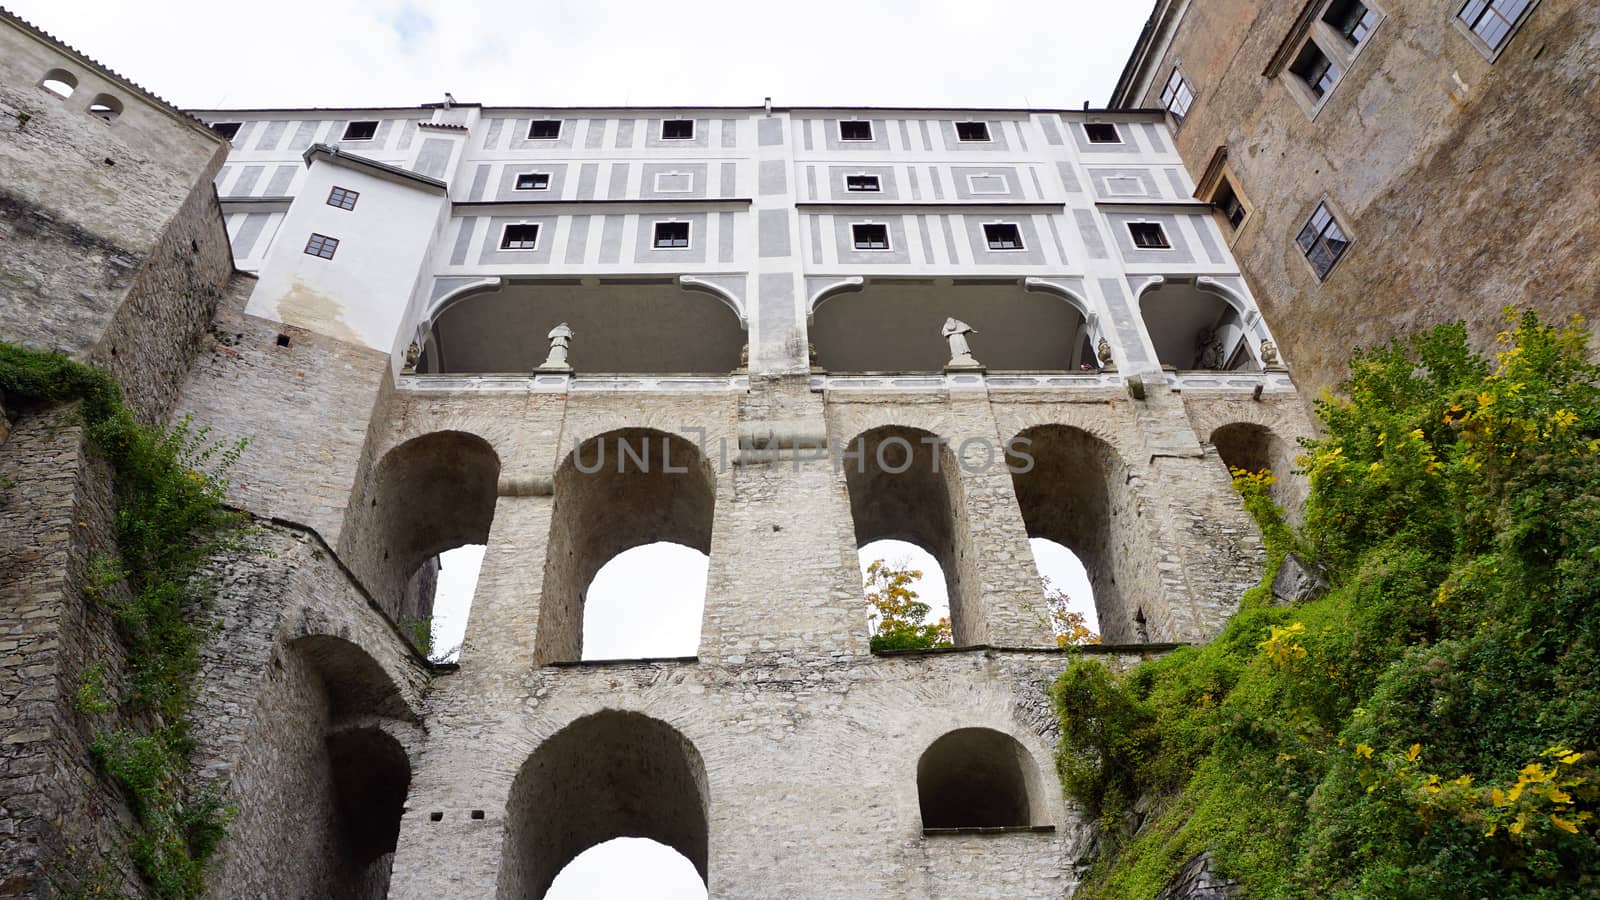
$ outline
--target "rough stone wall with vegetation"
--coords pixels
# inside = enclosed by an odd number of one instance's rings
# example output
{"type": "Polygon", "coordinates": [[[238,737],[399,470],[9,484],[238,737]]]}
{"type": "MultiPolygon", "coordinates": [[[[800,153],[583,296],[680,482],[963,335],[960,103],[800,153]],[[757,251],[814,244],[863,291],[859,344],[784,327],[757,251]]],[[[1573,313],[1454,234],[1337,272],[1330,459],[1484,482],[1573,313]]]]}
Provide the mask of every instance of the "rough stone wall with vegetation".
{"type": "Polygon", "coordinates": [[[1294,99],[1283,74],[1269,80],[1262,74],[1305,4],[1286,0],[1243,0],[1227,3],[1190,3],[1168,53],[1146,64],[1155,75],[1143,96],[1123,98],[1125,105],[1159,108],[1162,87],[1175,64],[1193,84],[1195,103],[1174,137],[1190,171],[1198,178],[1221,146],[1251,210],[1231,246],[1307,400],[1343,379],[1348,352],[1441,322],[1465,319],[1480,349],[1505,327],[1501,311],[1508,305],[1532,307],[1552,321],[1580,312],[1593,320],[1600,288],[1600,258],[1590,250],[1600,239],[1600,171],[1588,163],[1600,141],[1600,106],[1593,75],[1600,63],[1600,7],[1586,0],[1541,0],[1495,61],[1487,58],[1452,21],[1461,4],[1406,0],[1375,3],[1386,16],[1313,119],[1294,99]],[[1322,198],[1329,198],[1353,244],[1321,282],[1294,243],[1297,234],[1322,198]]]}

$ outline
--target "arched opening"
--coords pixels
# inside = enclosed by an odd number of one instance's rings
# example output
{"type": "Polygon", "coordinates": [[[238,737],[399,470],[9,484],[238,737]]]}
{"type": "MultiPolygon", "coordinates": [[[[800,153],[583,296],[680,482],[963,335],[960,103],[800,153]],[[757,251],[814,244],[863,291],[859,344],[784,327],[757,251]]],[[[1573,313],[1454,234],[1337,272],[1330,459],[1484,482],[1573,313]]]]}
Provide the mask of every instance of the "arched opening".
{"type": "Polygon", "coordinates": [[[588,660],[656,658],[694,656],[698,649],[710,557],[701,551],[679,544],[662,541],[626,549],[604,564],[591,581],[583,605],[582,659],[588,660]]]}
{"type": "Polygon", "coordinates": [[[90,114],[109,122],[120,116],[123,111],[123,106],[120,100],[108,94],[98,94],[91,102],[87,109],[90,114]]]}
{"type": "MultiPolygon", "coordinates": [[[[483,545],[467,544],[443,552],[419,569],[419,577],[424,570],[431,569],[436,573],[432,619],[428,637],[428,657],[437,662],[457,662],[463,644],[471,606],[486,549],[483,545]]],[[[419,586],[416,592],[418,596],[424,595],[425,587],[419,586]]]]}
{"type": "Polygon", "coordinates": [[[63,99],[70,98],[74,93],[79,83],[77,77],[65,70],[57,68],[47,72],[40,81],[39,85],[63,99]]]}
{"type": "Polygon", "coordinates": [[[1029,543],[1044,590],[1045,602],[1053,632],[1059,645],[1070,646],[1098,642],[1100,628],[1092,586],[1087,569],[1082,562],[1068,547],[1047,538],[1033,537],[1029,543]]]}
{"type": "Polygon", "coordinates": [[[707,888],[691,861],[670,847],[645,838],[616,838],[585,850],[563,868],[555,878],[546,895],[546,900],[592,900],[596,898],[623,898],[648,897],[654,900],[707,900],[707,888]]]}
{"type": "Polygon", "coordinates": [[[1018,436],[1019,445],[1033,458],[1032,466],[1013,466],[1013,485],[1029,538],[1044,538],[1069,550],[1080,561],[1087,573],[1101,634],[1107,643],[1136,642],[1137,599],[1127,595],[1125,586],[1141,583],[1139,572],[1154,565],[1154,557],[1141,546],[1137,509],[1134,504],[1125,465],[1110,444],[1086,432],[1068,426],[1050,425],[1028,429],[1018,436]]]}
{"type": "Polygon", "coordinates": [[[1260,367],[1249,341],[1246,327],[1239,311],[1217,294],[1201,290],[1192,279],[1168,279],[1143,293],[1140,299],[1141,316],[1160,363],[1181,370],[1258,371],[1260,367]]]}
{"type": "Polygon", "coordinates": [[[953,641],[958,646],[977,643],[962,604],[966,555],[957,538],[956,521],[960,487],[957,460],[945,440],[923,429],[886,425],[860,434],[847,443],[842,459],[858,549],[882,539],[911,543],[932,556],[943,574],[949,606],[953,641]]]}
{"type": "Polygon", "coordinates": [[[584,851],[619,837],[649,838],[685,856],[705,884],[708,880],[709,832],[705,770],[702,758],[691,742],[669,724],[638,713],[608,710],[576,720],[543,742],[522,767],[511,787],[507,810],[507,826],[497,893],[500,898],[542,900],[557,874],[584,851]]]}
{"type": "Polygon", "coordinates": [[[968,338],[974,358],[990,370],[1031,371],[1072,371],[1097,365],[1083,312],[1059,294],[1025,291],[1018,280],[872,279],[863,289],[825,295],[814,308],[809,333],[821,367],[833,372],[941,372],[952,355],[940,328],[947,318],[960,319],[976,331],[968,338]]]}
{"type": "Polygon", "coordinates": [[[1018,827],[1043,824],[1038,771],[1030,753],[1012,736],[989,728],[962,728],[941,736],[924,751],[917,764],[918,794],[924,829],[1018,827]]]}
{"type": "Polygon", "coordinates": [[[1269,468],[1278,481],[1269,488],[1269,496],[1292,516],[1297,515],[1299,504],[1303,499],[1294,470],[1297,453],[1293,445],[1265,426],[1251,423],[1231,423],[1213,430],[1208,441],[1214,446],[1221,461],[1229,470],[1242,469],[1254,473],[1269,468]]]}
{"type": "MultiPolygon", "coordinates": [[[[661,542],[676,544],[709,556],[715,499],[714,473],[693,444],[681,437],[650,429],[621,429],[585,441],[560,465],[555,478],[555,497],[540,606],[536,653],[541,662],[584,659],[585,600],[600,569],[628,549],[661,542]]],[[[634,602],[653,603],[658,584],[638,583],[638,590],[652,592],[634,597],[634,602]]]]}
{"type": "Polygon", "coordinates": [[[360,891],[377,873],[371,870],[380,869],[385,883],[396,846],[411,774],[406,754],[397,740],[379,729],[368,727],[333,732],[326,741],[335,789],[335,828],[338,844],[336,855],[346,862],[350,893],[334,892],[338,896],[363,896],[382,897],[386,894],[360,891]]]}
{"type": "Polygon", "coordinates": [[[872,650],[917,649],[949,645],[953,639],[950,626],[950,607],[945,575],[936,558],[918,545],[905,541],[887,539],[873,541],[860,547],[858,553],[868,600],[867,616],[872,650]]]}
{"type": "Polygon", "coordinates": [[[341,544],[341,555],[352,564],[376,599],[422,645],[429,643],[440,571],[438,558],[442,553],[466,545],[486,544],[496,502],[500,460],[491,446],[481,438],[461,431],[440,431],[408,440],[386,453],[376,467],[364,496],[354,501],[341,544]]]}
{"type": "Polygon", "coordinates": [[[518,281],[460,296],[434,314],[417,371],[431,373],[526,373],[542,365],[549,355],[551,330],[564,322],[571,330],[569,365],[580,373],[728,373],[739,367],[746,334],[740,316],[723,297],[681,287],[675,279],[584,278],[518,281]]]}

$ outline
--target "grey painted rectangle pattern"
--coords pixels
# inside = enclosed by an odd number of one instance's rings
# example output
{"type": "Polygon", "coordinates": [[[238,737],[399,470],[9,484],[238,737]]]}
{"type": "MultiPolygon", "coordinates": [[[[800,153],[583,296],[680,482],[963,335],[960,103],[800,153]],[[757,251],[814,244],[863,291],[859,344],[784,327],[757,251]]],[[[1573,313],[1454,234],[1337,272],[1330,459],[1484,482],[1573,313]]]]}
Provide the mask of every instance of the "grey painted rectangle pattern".
{"type": "Polygon", "coordinates": [[[1194,263],[1194,256],[1177,224],[1176,216],[1169,214],[1152,214],[1108,213],[1106,217],[1123,258],[1127,263],[1194,263]],[[1160,223],[1170,245],[1169,249],[1142,249],[1134,246],[1128,225],[1135,222],[1151,222],[1160,223]]]}
{"type": "Polygon", "coordinates": [[[852,200],[895,201],[901,199],[895,181],[895,167],[886,165],[872,166],[828,166],[828,197],[833,200],[852,200]],[[876,192],[851,192],[847,190],[847,178],[857,175],[875,176],[878,178],[880,190],[876,192]]]}
{"type": "Polygon", "coordinates": [[[586,121],[585,148],[590,150],[601,149],[603,146],[604,134],[608,121],[604,119],[590,119],[586,121]]]}
{"type": "Polygon", "coordinates": [[[852,216],[834,215],[833,220],[835,230],[837,259],[840,264],[904,264],[910,262],[908,243],[905,228],[904,217],[898,215],[882,216],[852,216]],[[857,250],[854,245],[853,225],[866,223],[886,225],[889,236],[889,250],[857,250]]]}
{"type": "Polygon", "coordinates": [[[266,191],[266,196],[281,197],[288,195],[295,175],[299,167],[292,165],[285,165],[275,167],[266,191]]]}
{"type": "Polygon", "coordinates": [[[575,215],[570,222],[570,229],[567,241],[564,262],[569,265],[581,265],[584,260],[591,217],[586,215],[575,215]]]}
{"type": "Polygon", "coordinates": [[[232,251],[235,259],[244,259],[251,256],[256,242],[271,215],[270,213],[252,213],[246,215],[244,219],[232,241],[232,251]]]}
{"type": "Polygon", "coordinates": [[[915,166],[907,166],[908,184],[912,200],[916,201],[922,199],[922,194],[917,175],[917,171],[915,166]]]}
{"type": "Polygon", "coordinates": [[[816,173],[817,167],[813,165],[806,166],[807,190],[806,199],[815,200],[819,197],[816,180],[816,173]]]}
{"type": "Polygon", "coordinates": [[[1103,278],[1098,281],[1123,354],[1126,358],[1123,363],[1149,363],[1149,356],[1145,349],[1139,326],[1136,321],[1134,310],[1129,302],[1121,280],[1113,278],[1103,278]]]}
{"type": "Polygon", "coordinates": [[[622,235],[625,216],[618,215],[609,215],[604,217],[602,232],[599,262],[603,264],[616,264],[620,259],[622,235]]]}
{"type": "Polygon", "coordinates": [[[318,122],[310,121],[301,121],[298,126],[287,149],[299,153],[310,147],[315,141],[318,122]]]}
{"type": "Polygon", "coordinates": [[[243,168],[237,181],[230,192],[230,196],[249,196],[253,194],[255,186],[265,169],[263,165],[250,165],[243,168]]]}
{"type": "Polygon", "coordinates": [[[489,119],[482,146],[485,149],[497,149],[499,139],[505,120],[499,118],[489,119]]]}
{"type": "Polygon", "coordinates": [[[1038,173],[1037,167],[1029,166],[1028,171],[1030,175],[1035,192],[1035,197],[1039,199],[1044,199],[1044,190],[1040,179],[1038,173]]]}
{"type": "MultiPolygon", "coordinates": [[[[576,192],[576,199],[583,200],[595,199],[595,194],[598,176],[599,163],[585,163],[581,164],[576,192]]],[[[592,125],[601,120],[591,120],[592,125]]]]}
{"type": "Polygon", "coordinates": [[[1062,265],[1070,264],[1070,259],[1054,215],[1047,215],[1043,217],[1046,222],[1059,255],[1062,265]]]}
{"type": "Polygon", "coordinates": [[[1000,199],[1023,199],[1019,174],[1015,167],[1009,166],[977,167],[959,167],[950,168],[956,197],[963,200],[1000,199]],[[1004,191],[976,190],[975,186],[993,187],[997,181],[1004,191]]]}
{"type": "Polygon", "coordinates": [[[607,200],[627,199],[627,187],[630,165],[626,163],[613,163],[609,177],[607,200]]]}
{"type": "Polygon", "coordinates": [[[1199,241],[1208,261],[1214,264],[1220,264],[1225,261],[1221,251],[1212,233],[1214,222],[1210,217],[1200,216],[1191,216],[1186,217],[1195,230],[1199,241]]]}
{"type": "Polygon", "coordinates": [[[405,150],[409,149],[418,130],[418,124],[417,120],[403,120],[396,149],[401,150],[405,150]]]}
{"type": "Polygon", "coordinates": [[[564,163],[525,163],[503,165],[494,198],[498,201],[535,200],[559,199],[563,196],[565,177],[568,166],[564,163]],[[530,173],[541,173],[549,175],[549,186],[547,190],[517,190],[515,186],[518,176],[530,173]]]}
{"type": "Polygon", "coordinates": [[[1071,193],[1080,193],[1082,189],[1078,180],[1075,167],[1072,163],[1065,161],[1057,161],[1058,172],[1063,183],[1065,190],[1071,193]]]}
{"type": "Polygon", "coordinates": [[[944,199],[944,195],[941,178],[938,169],[932,166],[928,167],[930,185],[933,195],[934,200],[939,201],[944,199]]]}
{"type": "Polygon", "coordinates": [[[255,143],[254,149],[258,151],[276,151],[289,122],[282,120],[266,122],[266,126],[255,143]]]}
{"type": "Polygon", "coordinates": [[[823,264],[823,256],[821,240],[821,216],[813,215],[805,217],[808,218],[811,247],[811,260],[813,265],[819,266],[823,264]]]}
{"type": "Polygon", "coordinates": [[[556,229],[555,216],[538,217],[489,217],[488,231],[485,237],[478,261],[480,265],[514,266],[536,264],[547,264],[551,261],[556,229]],[[505,227],[512,224],[537,224],[539,228],[534,249],[522,250],[503,250],[499,247],[505,227]]]}
{"type": "Polygon", "coordinates": [[[1022,216],[1000,219],[984,216],[966,216],[962,217],[974,263],[978,265],[1044,265],[1046,261],[1043,249],[1031,217],[1022,216]],[[989,248],[982,225],[996,222],[1002,222],[1016,225],[1021,235],[1024,250],[993,250],[989,248]]]}
{"type": "Polygon", "coordinates": [[[455,242],[450,259],[450,264],[457,266],[465,264],[467,254],[477,226],[478,217],[466,217],[461,219],[455,242]]]}
{"type": "Polygon", "coordinates": [[[954,233],[956,216],[947,215],[939,217],[941,224],[948,261],[952,265],[960,264],[954,233]]]}
{"type": "Polygon", "coordinates": [[[763,258],[784,257],[790,255],[791,249],[788,224],[788,209],[765,209],[758,212],[758,255],[763,258]]]}
{"type": "Polygon", "coordinates": [[[758,120],[758,145],[763,146],[780,146],[784,143],[783,134],[782,120],[771,117],[767,117],[758,120]]]}
{"type": "Polygon", "coordinates": [[[928,221],[928,216],[919,214],[916,218],[921,239],[926,255],[925,264],[935,264],[937,258],[935,253],[928,221]]]}
{"type": "Polygon", "coordinates": [[[633,145],[634,139],[635,119],[624,118],[618,121],[615,147],[621,149],[630,149],[633,145]]]}
{"type": "MultiPolygon", "coordinates": [[[[680,163],[642,163],[642,174],[638,196],[642,198],[703,198],[708,196],[708,164],[697,162],[682,162],[680,163]],[[690,189],[686,191],[657,190],[657,182],[660,175],[673,175],[688,176],[690,180],[690,189]]],[[[662,180],[664,185],[673,181],[670,177],[662,180]]]]}
{"type": "MultiPolygon", "coordinates": [[[[787,190],[786,176],[787,164],[786,160],[760,160],[758,168],[758,191],[761,196],[784,194],[787,190]]],[[[723,192],[723,196],[731,196],[732,192],[725,186],[723,192]]]]}
{"type": "Polygon", "coordinates": [[[1047,114],[1040,117],[1039,121],[1047,142],[1051,145],[1060,146],[1063,142],[1057,123],[1059,117],[1054,114],[1047,114]]]}
{"type": "Polygon", "coordinates": [[[718,261],[722,263],[733,263],[735,251],[735,215],[731,212],[720,212],[718,216],[718,230],[719,244],[718,261]]]}
{"type": "Polygon", "coordinates": [[[1136,123],[1116,123],[1121,143],[1091,143],[1083,124],[1074,122],[1067,125],[1080,152],[1102,154],[1137,154],[1141,152],[1134,138],[1136,123]]]}
{"type": "Polygon", "coordinates": [[[758,313],[755,324],[759,330],[761,347],[781,350],[787,343],[797,317],[795,301],[793,273],[762,273],[758,280],[756,307],[758,313]]]}
{"type": "Polygon", "coordinates": [[[1098,199],[1111,200],[1121,197],[1135,197],[1158,198],[1162,195],[1151,168],[1092,168],[1087,171],[1094,186],[1095,195],[1098,199]],[[1137,191],[1124,190],[1118,191],[1112,190],[1110,182],[1116,179],[1125,183],[1130,180],[1138,183],[1127,187],[1137,187],[1137,191]]]}
{"type": "Polygon", "coordinates": [[[721,163],[718,191],[716,196],[725,197],[731,197],[738,196],[737,185],[737,163],[729,161],[721,163]]]}
{"type": "Polygon", "coordinates": [[[721,147],[725,149],[732,149],[737,147],[737,121],[732,119],[720,119],[721,131],[721,147]]]}
{"type": "Polygon", "coordinates": [[[691,214],[649,215],[641,216],[637,233],[634,259],[635,263],[702,263],[706,260],[707,216],[704,212],[691,214]],[[654,224],[661,221],[688,222],[690,226],[690,247],[674,249],[659,249],[654,247],[654,224]]]}
{"type": "Polygon", "coordinates": [[[1191,195],[1187,187],[1186,187],[1178,170],[1174,168],[1169,168],[1164,171],[1173,191],[1172,197],[1179,199],[1186,199],[1191,195]]]}
{"type": "Polygon", "coordinates": [[[436,179],[441,179],[445,176],[452,150],[452,141],[442,138],[425,138],[418,154],[415,169],[418,173],[436,179]]]}
{"type": "Polygon", "coordinates": [[[468,201],[476,201],[483,200],[491,166],[487,164],[481,164],[476,166],[468,196],[468,201]]]}
{"type": "Polygon", "coordinates": [[[1073,211],[1075,222],[1089,254],[1092,259],[1108,259],[1106,248],[1094,216],[1090,210],[1078,209],[1073,211]]]}

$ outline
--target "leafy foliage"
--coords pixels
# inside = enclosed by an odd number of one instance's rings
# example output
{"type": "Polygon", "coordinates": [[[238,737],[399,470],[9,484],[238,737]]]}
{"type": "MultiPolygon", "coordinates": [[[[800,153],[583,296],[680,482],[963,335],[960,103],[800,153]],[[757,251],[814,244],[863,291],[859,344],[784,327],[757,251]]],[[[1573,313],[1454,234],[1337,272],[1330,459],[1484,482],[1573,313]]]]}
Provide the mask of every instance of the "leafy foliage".
{"type": "Polygon", "coordinates": [[[121,721],[142,723],[140,733],[124,728],[98,732],[90,748],[101,767],[125,792],[141,827],[128,851],[153,896],[165,898],[197,897],[203,892],[205,863],[222,837],[230,813],[222,804],[220,787],[183,784],[190,746],[187,717],[200,665],[198,651],[205,632],[196,622],[206,600],[195,574],[207,559],[236,540],[240,517],[223,506],[227,485],[223,475],[236,460],[244,444],[219,445],[186,420],[165,428],[141,425],[123,403],[115,382],[102,372],[65,357],[0,343],[0,390],[11,400],[39,407],[77,401],[92,444],[112,463],[116,489],[115,534],[119,559],[97,559],[85,589],[86,599],[109,609],[125,649],[129,672],[113,703],[104,666],[96,665],[80,675],[78,710],[95,716],[115,712],[121,721]]]}
{"type": "Polygon", "coordinates": [[[906,562],[891,563],[880,559],[871,563],[865,573],[864,582],[872,627],[870,646],[872,651],[923,649],[952,645],[951,623],[947,616],[932,623],[926,622],[932,607],[917,600],[918,594],[912,587],[924,575],[921,570],[910,568],[906,562]]]}
{"type": "Polygon", "coordinates": [[[1441,326],[1405,342],[1354,354],[1343,397],[1325,396],[1316,405],[1325,432],[1300,460],[1312,482],[1302,529],[1294,533],[1265,496],[1271,473],[1235,473],[1235,484],[1264,531],[1270,563],[1266,577],[1213,644],[1183,649],[1115,677],[1093,660],[1074,660],[1053,690],[1064,733],[1058,763],[1066,789],[1099,822],[1102,852],[1082,889],[1086,897],[1153,897],[1186,861],[1204,850],[1253,897],[1568,897],[1600,893],[1600,752],[1600,369],[1589,363],[1581,321],[1555,327],[1511,310],[1493,362],[1472,354],[1461,325],[1441,326]],[[1295,606],[1272,606],[1267,585],[1290,549],[1323,565],[1334,582],[1326,596],[1295,606]]]}
{"type": "Polygon", "coordinates": [[[1044,587],[1044,598],[1048,619],[1058,647],[1067,647],[1101,643],[1100,636],[1090,628],[1085,615],[1071,608],[1071,598],[1046,575],[1042,579],[1044,587]]]}

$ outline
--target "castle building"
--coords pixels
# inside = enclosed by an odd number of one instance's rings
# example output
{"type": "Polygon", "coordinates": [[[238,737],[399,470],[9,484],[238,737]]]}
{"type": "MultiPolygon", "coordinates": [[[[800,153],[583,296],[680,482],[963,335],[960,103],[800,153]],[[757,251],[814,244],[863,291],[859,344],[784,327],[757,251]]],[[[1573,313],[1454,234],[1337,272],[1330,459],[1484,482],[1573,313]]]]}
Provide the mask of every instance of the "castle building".
{"type": "MultiPolygon", "coordinates": [[[[219,439],[247,438],[229,499],[255,519],[250,541],[214,560],[210,636],[193,716],[196,775],[224,783],[236,814],[206,878],[213,896],[542,897],[563,865],[615,836],[650,836],[690,859],[715,897],[1069,897],[1093,827],[1063,795],[1052,762],[1058,732],[1047,689],[1066,662],[1045,618],[1029,538],[1051,538],[1085,562],[1106,644],[1086,651],[1114,667],[1214,635],[1262,571],[1262,541],[1231,488],[1228,466],[1288,470],[1306,419],[1286,363],[1210,203],[1199,201],[1162,110],[486,107],[449,99],[412,108],[179,111],[15,17],[0,16],[0,248],[0,340],[59,349],[108,369],[147,422],[193,417],[219,439]],[[660,540],[700,549],[710,560],[699,650],[692,658],[584,660],[585,592],[599,568],[626,549],[660,540]],[[951,597],[953,648],[872,654],[856,550],[883,537],[916,542],[939,560],[951,597]],[[431,614],[430,560],[466,543],[487,545],[459,664],[429,662],[400,627],[431,614]]],[[[82,597],[95,555],[113,552],[110,479],[68,410],[8,404],[0,472],[14,486],[0,502],[0,693],[16,714],[0,723],[0,896],[42,896],[97,866],[137,893],[126,851],[132,816],[85,746],[99,724],[72,699],[86,667],[119,665],[109,617],[82,597]]]]}
{"type": "Polygon", "coordinates": [[[1194,197],[1213,204],[1225,240],[1280,338],[1307,395],[1342,380],[1349,347],[1379,344],[1438,322],[1463,319],[1483,347],[1503,328],[1505,306],[1532,308],[1551,320],[1600,312],[1600,261],[1585,249],[1600,240],[1600,175],[1591,164],[1600,141],[1600,99],[1593,76],[1600,64],[1600,6],[1581,0],[1241,0],[1224,3],[1159,0],[1114,92],[1110,106],[1166,111],[1178,150],[1196,181],[1194,197]]]}

